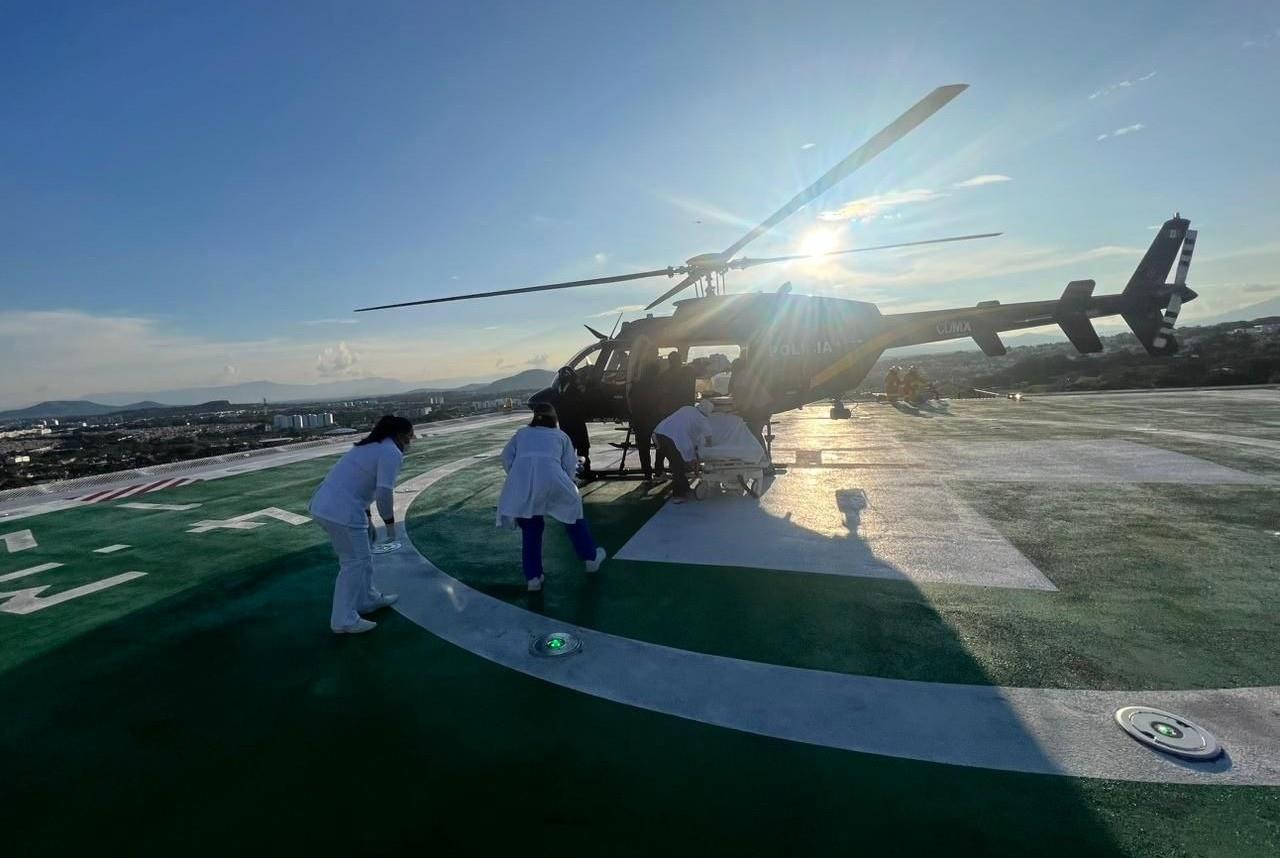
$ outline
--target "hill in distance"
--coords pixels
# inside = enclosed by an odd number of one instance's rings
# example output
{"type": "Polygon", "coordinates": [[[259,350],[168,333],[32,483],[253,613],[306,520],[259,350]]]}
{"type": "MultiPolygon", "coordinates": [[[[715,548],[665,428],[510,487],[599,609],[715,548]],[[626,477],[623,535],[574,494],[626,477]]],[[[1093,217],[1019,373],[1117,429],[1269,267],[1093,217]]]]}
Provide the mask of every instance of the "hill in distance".
{"type": "Polygon", "coordinates": [[[24,409],[0,412],[0,419],[14,420],[31,419],[58,419],[76,417],[88,417],[128,411],[135,411],[167,407],[160,403],[149,401],[134,402],[126,405],[107,405],[85,400],[62,401],[45,401],[24,409]]]}
{"type": "Polygon", "coordinates": [[[1185,324],[1189,326],[1200,325],[1212,325],[1230,322],[1249,322],[1265,318],[1280,316],[1280,296],[1243,307],[1206,319],[1187,319],[1185,324]]]}
{"type": "Polygon", "coordinates": [[[406,395],[453,392],[463,392],[475,395],[496,395],[525,390],[537,390],[548,386],[557,374],[551,370],[529,369],[512,376],[499,379],[489,383],[473,383],[454,388],[426,388],[408,391],[406,395]]]}

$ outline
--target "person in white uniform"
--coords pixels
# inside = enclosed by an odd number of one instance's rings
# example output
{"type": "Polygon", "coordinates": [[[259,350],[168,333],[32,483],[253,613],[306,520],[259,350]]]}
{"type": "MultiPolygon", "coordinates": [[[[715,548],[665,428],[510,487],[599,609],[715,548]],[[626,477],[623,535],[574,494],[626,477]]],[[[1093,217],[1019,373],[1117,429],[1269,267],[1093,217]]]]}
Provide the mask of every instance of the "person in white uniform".
{"type": "Polygon", "coordinates": [[[595,573],[607,556],[606,551],[595,542],[584,518],[582,500],[573,477],[577,468],[577,453],[571,439],[559,429],[556,412],[549,403],[534,405],[534,414],[529,426],[520,428],[504,447],[501,458],[507,477],[498,501],[496,520],[497,527],[522,530],[522,565],[528,591],[540,591],[543,584],[542,541],[546,515],[564,523],[576,553],[584,562],[586,572],[595,573]]]}
{"type": "Polygon", "coordinates": [[[372,630],[377,624],[360,616],[393,604],[398,596],[377,592],[372,583],[372,560],[368,530],[373,525],[367,509],[374,501],[385,524],[388,541],[396,538],[393,491],[404,455],[414,437],[413,425],[405,418],[387,415],[380,418],[370,434],[340,458],[312,497],[309,507],[311,514],[328,535],[340,562],[340,569],[335,584],[330,623],[333,633],[353,634],[372,630]]]}
{"type": "Polygon", "coordinates": [[[712,427],[708,418],[715,408],[709,399],[702,399],[696,406],[688,405],[682,406],[659,423],[654,431],[658,451],[670,461],[673,486],[673,497],[676,503],[684,502],[690,491],[687,469],[698,462],[701,457],[701,450],[712,445],[712,427]]]}

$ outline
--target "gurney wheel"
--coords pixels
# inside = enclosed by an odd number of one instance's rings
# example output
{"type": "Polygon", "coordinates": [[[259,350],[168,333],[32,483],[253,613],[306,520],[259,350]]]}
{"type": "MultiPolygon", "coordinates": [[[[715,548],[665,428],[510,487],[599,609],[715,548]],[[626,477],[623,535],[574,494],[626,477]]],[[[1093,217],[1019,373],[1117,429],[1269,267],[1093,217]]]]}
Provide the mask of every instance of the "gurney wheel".
{"type": "Polygon", "coordinates": [[[698,481],[693,490],[694,497],[699,501],[706,500],[710,493],[710,485],[705,478],[698,481]]]}

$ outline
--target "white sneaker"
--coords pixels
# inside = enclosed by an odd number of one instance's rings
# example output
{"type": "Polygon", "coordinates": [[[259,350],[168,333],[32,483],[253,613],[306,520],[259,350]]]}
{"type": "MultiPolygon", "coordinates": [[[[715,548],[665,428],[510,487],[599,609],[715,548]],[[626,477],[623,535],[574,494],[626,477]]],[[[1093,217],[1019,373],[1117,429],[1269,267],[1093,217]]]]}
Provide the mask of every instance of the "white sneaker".
{"type": "Polygon", "coordinates": [[[380,594],[378,598],[371,602],[369,606],[360,609],[359,613],[371,613],[391,605],[398,601],[398,594],[380,594]]]}
{"type": "Polygon", "coordinates": [[[361,618],[355,623],[349,626],[339,627],[331,627],[332,632],[336,634],[357,634],[367,632],[373,630],[377,625],[375,622],[361,618]]]}
{"type": "Polygon", "coordinates": [[[527,581],[527,590],[530,592],[537,592],[542,590],[544,576],[540,576],[538,577],[527,581]]]}
{"type": "Polygon", "coordinates": [[[601,565],[607,557],[607,551],[602,547],[598,547],[596,553],[594,560],[584,562],[585,570],[588,573],[594,573],[598,571],[601,565]]]}

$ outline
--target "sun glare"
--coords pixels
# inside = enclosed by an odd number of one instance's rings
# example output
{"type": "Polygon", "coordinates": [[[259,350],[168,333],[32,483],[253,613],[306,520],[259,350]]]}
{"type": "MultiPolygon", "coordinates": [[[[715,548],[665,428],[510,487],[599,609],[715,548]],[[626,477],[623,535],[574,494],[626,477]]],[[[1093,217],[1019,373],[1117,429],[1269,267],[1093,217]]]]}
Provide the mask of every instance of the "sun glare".
{"type": "Polygon", "coordinates": [[[828,227],[814,226],[800,240],[797,252],[804,255],[816,255],[826,253],[838,249],[838,236],[836,230],[828,227]]]}

